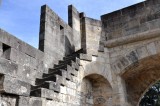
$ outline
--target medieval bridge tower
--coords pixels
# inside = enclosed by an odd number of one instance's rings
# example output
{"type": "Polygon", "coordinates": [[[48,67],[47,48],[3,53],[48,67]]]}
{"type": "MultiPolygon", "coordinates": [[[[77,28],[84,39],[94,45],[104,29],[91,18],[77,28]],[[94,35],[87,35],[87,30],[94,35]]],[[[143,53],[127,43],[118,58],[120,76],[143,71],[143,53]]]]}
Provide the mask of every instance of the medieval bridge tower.
{"type": "Polygon", "coordinates": [[[138,106],[142,96],[150,86],[160,79],[160,10],[160,0],[148,0],[138,4],[107,14],[101,16],[101,20],[96,20],[85,16],[85,13],[80,13],[71,4],[68,8],[68,25],[55,13],[46,5],[41,7],[40,31],[39,36],[39,49],[34,48],[28,44],[18,39],[0,28],[0,106],[138,106]]]}

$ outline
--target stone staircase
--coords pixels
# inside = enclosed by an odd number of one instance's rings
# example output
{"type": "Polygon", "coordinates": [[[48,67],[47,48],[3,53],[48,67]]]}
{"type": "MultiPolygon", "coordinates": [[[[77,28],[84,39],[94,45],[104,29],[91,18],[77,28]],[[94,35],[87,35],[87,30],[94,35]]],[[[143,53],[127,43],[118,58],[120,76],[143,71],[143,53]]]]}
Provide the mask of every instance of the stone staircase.
{"type": "Polygon", "coordinates": [[[42,97],[48,99],[55,99],[57,98],[59,93],[63,93],[60,90],[61,86],[62,88],[66,86],[67,88],[67,83],[65,82],[70,81],[76,83],[75,76],[76,78],[78,74],[78,70],[80,65],[80,58],[79,60],[80,54],[84,51],[81,49],[76,52],[72,53],[72,54],[67,56],[62,59],[64,60],[59,61],[59,64],[54,66],[53,68],[48,69],[48,73],[43,73],[43,74],[42,78],[37,78],[36,81],[35,86],[31,86],[31,91],[30,96],[38,97],[42,97]]]}

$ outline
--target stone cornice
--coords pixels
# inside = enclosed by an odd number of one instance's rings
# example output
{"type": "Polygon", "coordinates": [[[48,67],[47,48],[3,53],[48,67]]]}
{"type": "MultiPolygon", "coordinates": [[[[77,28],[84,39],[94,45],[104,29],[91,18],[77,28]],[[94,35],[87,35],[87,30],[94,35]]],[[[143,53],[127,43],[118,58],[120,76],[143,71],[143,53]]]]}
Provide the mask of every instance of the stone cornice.
{"type": "Polygon", "coordinates": [[[105,42],[104,41],[104,46],[109,48],[118,46],[126,44],[135,42],[144,40],[153,38],[160,37],[160,29],[154,29],[156,30],[152,30],[146,31],[138,34],[130,35],[132,36],[127,36],[111,40],[109,40],[105,42]]]}

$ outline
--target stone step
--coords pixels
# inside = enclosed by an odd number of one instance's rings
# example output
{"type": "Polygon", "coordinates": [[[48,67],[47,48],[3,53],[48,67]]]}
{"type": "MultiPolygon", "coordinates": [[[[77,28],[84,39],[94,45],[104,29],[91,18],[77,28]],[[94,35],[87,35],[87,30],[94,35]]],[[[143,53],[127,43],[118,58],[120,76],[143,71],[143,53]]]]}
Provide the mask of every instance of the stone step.
{"type": "Polygon", "coordinates": [[[73,53],[75,54],[68,55],[63,58],[68,57],[75,57],[79,56],[80,53],[73,53]]]}
{"type": "Polygon", "coordinates": [[[78,72],[72,67],[68,65],[67,68],[67,72],[74,76],[77,76],[78,74],[78,72]]]}
{"type": "Polygon", "coordinates": [[[71,74],[67,74],[66,80],[67,80],[71,81],[71,74]]]}
{"type": "Polygon", "coordinates": [[[92,61],[92,55],[84,54],[80,54],[79,59],[82,60],[92,61]]]}
{"type": "Polygon", "coordinates": [[[75,61],[76,61],[76,58],[78,57],[72,57],[70,58],[63,58],[63,61],[72,61],[70,60],[75,61]]]}
{"type": "Polygon", "coordinates": [[[48,77],[54,75],[59,75],[65,77],[66,77],[67,73],[67,71],[62,69],[58,69],[60,70],[54,70],[50,72],[52,73],[47,73],[49,74],[45,73],[43,74],[43,78],[48,77]]]}
{"type": "Polygon", "coordinates": [[[75,62],[79,65],[80,65],[80,59],[78,58],[76,58],[75,62]]]}
{"type": "Polygon", "coordinates": [[[79,57],[77,57],[73,58],[65,59],[59,62],[59,64],[63,63],[67,63],[72,61],[78,64],[79,65],[80,65],[80,61],[79,57]]]}
{"type": "Polygon", "coordinates": [[[48,74],[52,73],[59,70],[63,70],[61,69],[66,70],[67,69],[67,65],[63,66],[61,68],[57,68],[51,69],[51,67],[48,71],[48,74]]]}
{"type": "Polygon", "coordinates": [[[84,52],[83,49],[81,49],[77,51],[72,53],[72,54],[66,56],[68,56],[76,54],[83,53],[84,52]]]}
{"type": "Polygon", "coordinates": [[[54,75],[40,79],[38,77],[36,80],[36,85],[40,85],[46,81],[53,81],[58,83],[62,85],[66,85],[66,78],[63,77],[59,75],[54,75]]]}
{"type": "MultiPolygon", "coordinates": [[[[74,69],[79,70],[79,63],[74,62],[76,61],[71,60],[67,62],[69,62],[69,64],[67,63],[62,63],[61,65],[61,62],[59,66],[60,66],[63,65],[61,66],[66,65],[71,65],[74,69]]],[[[78,62],[78,59],[77,60],[78,62]]]]}
{"type": "Polygon", "coordinates": [[[69,78],[70,76],[70,80],[69,81],[76,83],[77,83],[77,77],[70,74],[69,78]]]}
{"type": "Polygon", "coordinates": [[[67,65],[61,65],[61,66],[54,68],[49,68],[48,73],[51,73],[58,70],[62,69],[66,69],[67,67],[67,65]]]}
{"type": "MultiPolygon", "coordinates": [[[[61,75],[62,77],[68,79],[66,80],[71,80],[71,70],[68,69],[68,71],[66,67],[66,69],[59,69],[58,71],[60,71],[56,73],[62,73],[61,74],[61,75]]],[[[47,74],[43,73],[45,74],[42,76],[47,77],[51,76],[56,75],[55,72],[56,74],[55,70],[51,71],[49,71],[51,72],[47,74]]],[[[57,71],[57,70],[56,70],[56,71],[57,71]]],[[[60,75],[60,74],[59,74],[59,75],[60,75]]]]}
{"type": "Polygon", "coordinates": [[[56,82],[50,81],[46,81],[42,84],[37,86],[31,86],[31,90],[33,91],[40,88],[44,88],[48,89],[53,90],[56,92],[60,92],[60,84],[56,82]]]}
{"type": "Polygon", "coordinates": [[[71,64],[71,61],[73,60],[61,61],[63,60],[59,61],[59,65],[64,64],[71,64]]]}
{"type": "Polygon", "coordinates": [[[41,84],[36,86],[37,85],[32,86],[34,85],[31,86],[31,91],[33,91],[40,88],[45,88],[49,89],[49,85],[48,84],[44,82],[44,83],[41,84]]]}
{"type": "Polygon", "coordinates": [[[62,85],[56,82],[51,81],[47,81],[48,84],[49,82],[49,89],[54,90],[56,92],[60,92],[60,85],[62,85]]]}
{"type": "MultiPolygon", "coordinates": [[[[67,72],[67,66],[66,69],[58,69],[61,70],[62,70],[64,75],[62,75],[64,79],[65,77],[68,81],[69,80],[71,79],[70,74],[71,76],[70,72],[71,73],[69,69],[67,72]],[[66,72],[66,77],[65,75],[66,72]],[[68,73],[68,71],[69,71],[69,72],[68,73]]],[[[51,69],[50,69],[48,73],[48,74],[43,73],[45,74],[43,75],[47,77],[48,75],[48,77],[54,75],[55,75],[55,71],[56,71],[58,70],[51,69]]]]}
{"type": "Polygon", "coordinates": [[[73,62],[69,62],[67,63],[63,63],[56,65],[54,65],[54,69],[55,68],[67,65],[71,65],[72,63],[73,62]]]}
{"type": "Polygon", "coordinates": [[[59,64],[63,63],[67,63],[73,61],[77,63],[78,64],[80,64],[80,59],[77,57],[73,59],[70,59],[66,60],[68,59],[59,61],[59,64]]]}
{"type": "Polygon", "coordinates": [[[74,71],[72,75],[74,75],[76,78],[78,75],[78,71],[74,69],[74,71]]]}
{"type": "Polygon", "coordinates": [[[79,69],[79,64],[73,61],[72,62],[72,67],[78,71],[79,69]]]}
{"type": "Polygon", "coordinates": [[[71,60],[65,61],[59,61],[60,66],[61,65],[64,64],[73,65],[71,66],[77,70],[79,69],[79,67],[80,62],[77,57],[75,61],[71,60]]]}
{"type": "Polygon", "coordinates": [[[44,88],[40,88],[38,89],[37,89],[33,91],[31,91],[30,96],[40,97],[53,100],[57,101],[61,100],[60,99],[59,93],[58,93],[53,90],[48,89],[44,88]]]}
{"type": "Polygon", "coordinates": [[[75,60],[77,56],[78,59],[80,56],[80,54],[77,54],[77,55],[65,57],[62,59],[66,61],[67,60],[75,60]]]}
{"type": "Polygon", "coordinates": [[[54,68],[52,69],[61,69],[62,68],[63,69],[67,67],[67,64],[63,64],[61,65],[54,65],[54,68]]]}

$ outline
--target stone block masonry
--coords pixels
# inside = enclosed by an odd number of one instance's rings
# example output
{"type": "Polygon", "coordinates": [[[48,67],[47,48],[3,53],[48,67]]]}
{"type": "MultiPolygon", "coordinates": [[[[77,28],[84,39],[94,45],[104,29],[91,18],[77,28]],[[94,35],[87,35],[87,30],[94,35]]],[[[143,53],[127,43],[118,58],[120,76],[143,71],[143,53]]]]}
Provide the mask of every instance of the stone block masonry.
{"type": "Polygon", "coordinates": [[[68,24],[63,21],[52,9],[46,5],[41,7],[39,42],[39,50],[13,36],[0,28],[0,106],[138,106],[141,99],[146,90],[154,83],[160,79],[160,34],[160,16],[159,18],[160,2],[159,0],[146,0],[146,1],[124,8],[108,14],[102,15],[100,20],[93,19],[86,16],[84,12],[80,12],[72,5],[68,6],[68,24]]]}

